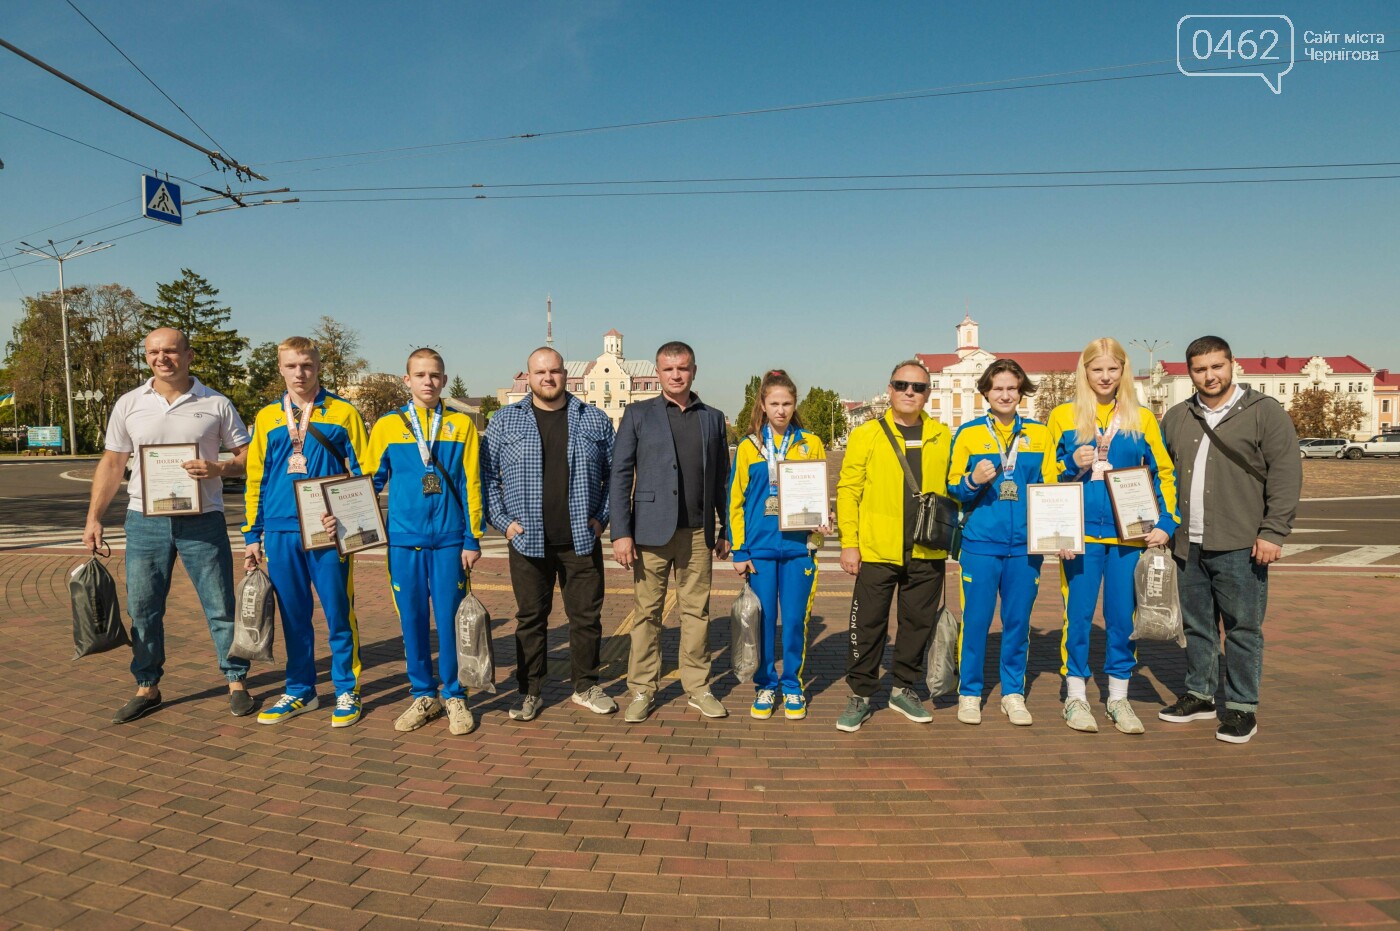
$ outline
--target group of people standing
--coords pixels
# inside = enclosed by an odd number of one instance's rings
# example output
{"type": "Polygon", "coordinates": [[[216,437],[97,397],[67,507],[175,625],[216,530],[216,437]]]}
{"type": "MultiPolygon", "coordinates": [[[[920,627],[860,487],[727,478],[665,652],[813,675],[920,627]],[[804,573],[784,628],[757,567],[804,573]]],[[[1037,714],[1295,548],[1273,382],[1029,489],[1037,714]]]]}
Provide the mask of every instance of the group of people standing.
{"type": "MultiPolygon", "coordinates": [[[[779,462],[825,459],[823,442],[800,423],[797,386],[782,369],[765,373],[732,464],[725,416],[695,394],[696,353],[682,341],[664,343],[655,355],[661,395],[628,406],[616,431],[606,414],[569,393],[563,356],[543,346],[526,359],[527,397],[496,412],[484,433],[441,402],[446,366],[436,350],[411,353],[404,378],[412,400],[366,428],[355,407],[321,387],[319,348],[305,337],[290,337],[277,350],[286,393],[257,412],[250,435],[228,400],[189,374],[193,356],[183,333],[159,328],[145,340],[152,379],[117,401],[94,482],[84,543],[102,544],[102,519],[133,453],[146,444],[195,443],[199,454],[183,468],[204,486],[202,515],[152,518],[141,513],[139,457],[130,464],[126,570],[137,694],[114,715],[121,724],[160,707],[165,601],[176,556],[185,563],[205,613],[236,716],[256,710],[244,684],[249,664],[227,656],[233,632],[233,561],[222,517],[221,478],[246,475],[245,570],[266,566],[280,608],[287,660],[285,693],[258,713],[258,723],[274,725],[317,708],[313,589],[326,618],[335,702],[330,726],[351,726],[360,719],[360,634],[354,606],[353,557],[303,548],[295,481],[346,473],[372,476],[376,490],[388,492],[388,567],[392,598],[401,623],[411,699],[394,726],[408,732],[446,715],[451,734],[469,734],[477,725],[457,676],[454,620],[488,523],[506,536],[516,610],[517,721],[542,713],[549,617],[557,585],[568,621],[574,703],[598,715],[619,710],[599,683],[605,529],[615,561],[634,575],[625,721],[639,723],[652,713],[661,684],[660,634],[672,574],[680,623],[678,671],[689,706],[710,719],[728,715],[711,683],[710,600],[714,560],[730,557],[763,606],[751,716],[806,717],[808,629],[817,581],[816,553],[832,529],[782,531],[777,508],[779,462]]],[[[872,715],[893,602],[896,618],[889,706],[915,723],[932,721],[916,687],[945,588],[946,552],[916,543],[914,520],[921,495],[955,498],[962,510],[958,721],[980,724],[986,639],[1000,604],[1000,709],[1014,726],[1033,724],[1025,700],[1031,614],[1044,557],[1027,552],[1026,485],[1046,481],[1084,484],[1085,551],[1061,553],[1063,718],[1076,731],[1098,730],[1088,698],[1090,630],[1101,591],[1106,634],[1107,716],[1123,734],[1145,730],[1127,696],[1136,657],[1132,643],[1133,571],[1143,546],[1171,546],[1178,566],[1188,645],[1186,691],[1158,717],[1171,723],[1218,717],[1218,738],[1243,743],[1255,734],[1268,564],[1278,558],[1300,495],[1301,473],[1291,421],[1274,399],[1232,383],[1233,356],[1224,340],[1203,336],[1188,347],[1187,362],[1197,393],[1158,420],[1137,403],[1127,355],[1115,339],[1095,339],[1080,356],[1074,397],[1041,424],[1018,413],[1036,387],[1014,359],[996,360],[977,381],[987,413],[951,432],[926,412],[930,373],[914,358],[890,372],[888,412],[851,431],[836,489],[841,568],[855,577],[848,628],[847,703],[835,726],[853,733],[872,715]],[[1119,540],[1103,476],[1131,466],[1150,470],[1161,518],[1144,541],[1119,540]],[[1225,708],[1216,714],[1221,625],[1225,635],[1225,708]]]]}

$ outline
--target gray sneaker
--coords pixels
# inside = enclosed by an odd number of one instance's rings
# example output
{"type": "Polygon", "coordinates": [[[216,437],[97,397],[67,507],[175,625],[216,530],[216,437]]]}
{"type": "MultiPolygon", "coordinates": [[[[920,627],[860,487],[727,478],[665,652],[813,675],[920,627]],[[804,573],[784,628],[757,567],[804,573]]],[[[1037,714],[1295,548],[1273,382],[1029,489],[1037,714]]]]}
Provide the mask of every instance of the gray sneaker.
{"type": "Polygon", "coordinates": [[[526,695],[519,707],[509,711],[509,716],[512,720],[523,721],[531,721],[539,715],[543,707],[543,702],[541,697],[537,695],[526,695]]]}
{"type": "Polygon", "coordinates": [[[406,711],[401,714],[396,720],[394,726],[397,731],[404,732],[412,731],[421,727],[444,713],[444,708],[440,700],[434,696],[425,696],[414,699],[406,711]]]}
{"type": "Polygon", "coordinates": [[[451,734],[460,736],[471,733],[476,728],[476,721],[465,700],[461,698],[448,698],[445,703],[446,711],[449,721],[449,730],[451,734]]]}
{"type": "Polygon", "coordinates": [[[962,723],[969,725],[980,725],[982,718],[980,696],[970,695],[959,696],[957,720],[962,723]]]}
{"type": "Polygon", "coordinates": [[[705,718],[721,718],[726,717],[728,713],[722,704],[712,693],[707,691],[699,694],[690,696],[688,700],[689,706],[698,710],[705,718]]]}
{"type": "Polygon", "coordinates": [[[624,720],[629,723],[639,723],[645,721],[653,710],[653,701],[651,695],[645,692],[637,692],[629,704],[624,715],[624,720]]]}
{"type": "Polygon", "coordinates": [[[903,715],[910,720],[919,723],[930,723],[933,719],[932,714],[925,709],[917,693],[912,688],[896,687],[890,692],[889,706],[903,715]]]}
{"type": "Polygon", "coordinates": [[[1070,728],[1081,732],[1094,733],[1098,732],[1098,725],[1087,702],[1082,699],[1070,699],[1065,702],[1063,713],[1064,719],[1070,728]]]}
{"type": "Polygon", "coordinates": [[[836,721],[836,728],[841,731],[851,733],[859,730],[863,723],[871,717],[873,713],[868,699],[853,695],[849,699],[846,708],[836,721]]]}
{"type": "Polygon", "coordinates": [[[572,702],[586,708],[596,714],[608,714],[616,712],[618,708],[617,704],[612,700],[600,686],[594,685],[584,692],[575,692],[572,696],[572,702]]]}
{"type": "Polygon", "coordinates": [[[1107,714],[1113,722],[1116,729],[1121,733],[1133,735],[1144,733],[1145,728],[1133,709],[1129,700],[1125,698],[1107,702],[1107,714]]]}

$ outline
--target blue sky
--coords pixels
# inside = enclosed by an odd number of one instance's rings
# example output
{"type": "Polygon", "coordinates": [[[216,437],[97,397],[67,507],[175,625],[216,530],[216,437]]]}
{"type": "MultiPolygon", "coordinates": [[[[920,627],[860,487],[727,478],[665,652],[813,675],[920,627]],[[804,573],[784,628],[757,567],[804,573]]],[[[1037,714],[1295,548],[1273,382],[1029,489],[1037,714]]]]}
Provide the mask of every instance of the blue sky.
{"type": "MultiPolygon", "coordinates": [[[[75,3],[235,156],[307,200],[385,195],[316,193],[315,188],[702,178],[1400,162],[1399,53],[1374,62],[1298,63],[1275,96],[1259,79],[1149,77],[825,108],[311,162],[290,159],[808,103],[1055,74],[1063,81],[1175,70],[1177,19],[1195,13],[1284,13],[1294,20],[1300,60],[1305,30],[1378,32],[1400,50],[1400,7],[1383,3],[1296,4],[560,3],[75,3]]],[[[1015,190],[905,191],[304,204],[225,212],[142,233],[67,267],[69,283],[124,282],[145,298],[188,266],[219,286],[241,332],[257,343],[308,330],[325,313],[356,327],[373,369],[395,371],[415,345],[436,344],[475,394],[503,386],[543,335],[544,295],[554,295],[556,340],[571,358],[592,358],[610,327],[624,332],[630,358],[677,337],[697,347],[702,396],[735,413],[747,375],[774,367],[856,398],[880,391],[891,363],[913,352],[948,352],[966,304],[992,351],[1077,349],[1098,335],[1171,341],[1171,359],[1202,331],[1226,336],[1241,355],[1353,354],[1375,367],[1399,367],[1397,228],[1400,179],[1351,182],[1015,190]]],[[[136,217],[139,168],[0,116],[0,251],[13,258],[14,238],[68,238],[136,217]],[[38,229],[120,202],[118,206],[38,235],[38,229]]],[[[104,106],[12,54],[0,49],[0,110],[184,178],[213,182],[205,158],[104,106]]],[[[0,36],[178,132],[209,143],[63,1],[10,0],[0,36]]],[[[57,286],[52,262],[0,271],[0,326],[8,337],[22,296],[57,286]]],[[[835,182],[858,186],[1103,180],[1103,176],[835,182]]],[[[701,189],[702,185],[506,189],[498,194],[701,189]]],[[[1221,178],[1400,173],[1394,167],[1212,175],[1221,178]]],[[[83,238],[117,237],[155,224],[139,219],[83,238]]],[[[711,189],[820,185],[714,184],[711,189]]]]}

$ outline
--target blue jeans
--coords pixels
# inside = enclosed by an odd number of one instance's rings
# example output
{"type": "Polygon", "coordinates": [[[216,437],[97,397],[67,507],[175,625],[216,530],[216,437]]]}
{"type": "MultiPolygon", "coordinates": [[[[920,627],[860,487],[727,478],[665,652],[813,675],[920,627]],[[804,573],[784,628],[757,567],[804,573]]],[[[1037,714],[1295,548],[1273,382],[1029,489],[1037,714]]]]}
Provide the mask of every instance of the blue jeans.
{"type": "Polygon", "coordinates": [[[132,673],[139,687],[156,686],[162,677],[165,654],[163,621],[177,553],[191,580],[202,605],[221,671],[229,682],[242,681],[248,673],[249,661],[227,656],[233,638],[234,595],[232,573],[232,554],[223,512],[217,511],[189,517],[144,517],[139,511],[127,510],[125,518],[127,607],[132,620],[132,673]]]}
{"type": "Polygon", "coordinates": [[[1223,623],[1225,635],[1224,662],[1226,709],[1256,712],[1262,671],[1263,643],[1262,625],[1267,604],[1267,567],[1253,562],[1251,550],[1208,551],[1192,543],[1186,561],[1177,560],[1180,571],[1179,589],[1187,647],[1186,687],[1189,693],[1204,700],[1214,701],[1220,677],[1220,627],[1223,623]]]}

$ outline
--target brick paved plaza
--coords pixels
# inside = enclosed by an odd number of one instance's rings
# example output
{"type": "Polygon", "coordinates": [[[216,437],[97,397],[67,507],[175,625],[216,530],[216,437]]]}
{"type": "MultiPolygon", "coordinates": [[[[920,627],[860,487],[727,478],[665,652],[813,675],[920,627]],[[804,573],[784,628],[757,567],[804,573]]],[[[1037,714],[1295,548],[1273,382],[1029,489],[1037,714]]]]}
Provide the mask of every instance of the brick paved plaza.
{"type": "MultiPolygon", "coordinates": [[[[536,722],[514,724],[512,609],[504,560],[485,561],[476,588],[495,616],[499,693],[470,700],[483,724],[470,737],[450,737],[444,720],[403,736],[391,726],[408,693],[382,559],[361,558],[357,581],[364,659],[365,718],[354,728],[331,730],[327,684],[321,709],[274,728],[231,717],[189,582],[178,572],[169,625],[164,707],[136,724],[113,726],[109,717],[132,691],[125,650],[73,662],[65,572],[78,562],[73,553],[0,554],[4,708],[0,731],[0,927],[243,929],[281,927],[340,929],[452,926],[547,929],[1029,927],[1213,928],[1393,924],[1400,920],[1400,742],[1397,738],[1397,577],[1363,573],[1275,573],[1260,735],[1244,747],[1215,741],[1210,723],[1165,726],[1154,713],[1182,683],[1184,655],[1174,645],[1144,644],[1132,695],[1149,730],[1144,736],[1072,733],[1058,719],[1058,582],[1047,572],[1033,624],[1029,730],[1007,725],[991,692],[981,727],[959,726],[946,699],[929,726],[915,725],[882,707],[859,734],[840,735],[831,724],[844,700],[842,627],[851,583],[824,571],[812,631],[812,714],[803,722],[749,719],[750,686],[725,675],[715,685],[733,716],[708,722],[686,707],[674,675],[652,720],[632,727],[569,704],[563,631],[553,630],[548,708],[536,722]]],[[[610,571],[605,634],[631,621],[627,578],[610,571]]],[[[605,687],[620,697],[623,639],[605,642],[605,687]]],[[[280,669],[256,665],[249,683],[262,702],[280,694],[280,669]]],[[[727,623],[714,624],[715,670],[728,670],[727,623]]],[[[735,582],[721,571],[714,610],[726,613],[735,582]]],[[[674,666],[675,626],[665,642],[674,666]]]]}

